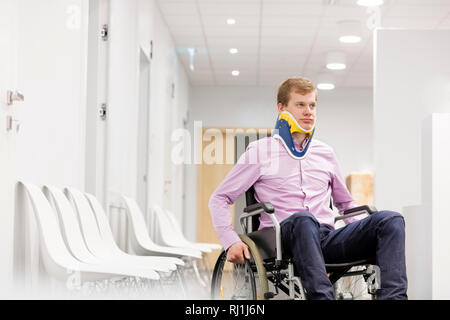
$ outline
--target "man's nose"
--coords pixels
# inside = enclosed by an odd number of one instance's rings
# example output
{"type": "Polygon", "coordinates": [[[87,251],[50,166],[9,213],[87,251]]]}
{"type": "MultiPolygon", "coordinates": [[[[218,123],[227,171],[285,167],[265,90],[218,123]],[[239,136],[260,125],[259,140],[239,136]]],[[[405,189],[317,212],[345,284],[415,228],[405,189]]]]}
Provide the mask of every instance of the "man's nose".
{"type": "Polygon", "coordinates": [[[308,107],[304,108],[304,113],[305,115],[309,115],[312,114],[312,108],[310,106],[306,106],[308,107]]]}

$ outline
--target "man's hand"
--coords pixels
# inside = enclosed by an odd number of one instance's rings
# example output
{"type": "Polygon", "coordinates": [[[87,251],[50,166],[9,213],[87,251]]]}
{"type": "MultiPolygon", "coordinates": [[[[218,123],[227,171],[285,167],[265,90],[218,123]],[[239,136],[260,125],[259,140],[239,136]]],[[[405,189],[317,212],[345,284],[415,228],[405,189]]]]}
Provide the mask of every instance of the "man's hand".
{"type": "Polygon", "coordinates": [[[227,253],[227,261],[237,264],[245,264],[244,257],[249,260],[250,258],[250,254],[248,248],[248,247],[245,243],[241,242],[237,242],[228,248],[227,253]]]}

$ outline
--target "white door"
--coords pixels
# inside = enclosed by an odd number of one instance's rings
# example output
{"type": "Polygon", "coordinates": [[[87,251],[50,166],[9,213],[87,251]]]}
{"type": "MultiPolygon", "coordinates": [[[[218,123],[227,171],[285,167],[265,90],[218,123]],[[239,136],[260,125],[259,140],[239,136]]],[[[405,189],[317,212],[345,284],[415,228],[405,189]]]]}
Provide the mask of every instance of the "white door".
{"type": "Polygon", "coordinates": [[[96,196],[105,208],[106,206],[106,174],[105,170],[106,164],[108,112],[108,71],[108,58],[109,46],[108,42],[109,30],[109,0],[90,0],[89,6],[88,45],[87,52],[88,56],[87,63],[87,92],[86,129],[85,182],[85,187],[86,191],[96,196]]]}
{"type": "Polygon", "coordinates": [[[150,116],[149,112],[150,106],[150,58],[143,48],[140,49],[139,80],[139,96],[138,131],[137,164],[137,201],[144,215],[147,215],[148,205],[148,184],[149,178],[148,174],[149,162],[149,134],[150,130],[149,125],[150,116]]]}
{"type": "Polygon", "coordinates": [[[10,295],[9,286],[13,285],[14,260],[21,255],[36,256],[38,243],[29,241],[34,245],[32,253],[16,239],[23,230],[22,210],[16,213],[15,188],[17,180],[27,181],[38,185],[47,184],[59,186],[72,186],[84,188],[84,156],[86,89],[86,42],[88,0],[0,0],[0,251],[0,294],[10,295]],[[7,91],[12,91],[12,101],[7,102],[7,91]],[[24,101],[20,101],[22,93],[24,101]],[[17,243],[23,246],[17,247],[17,243]]]}
{"type": "Polygon", "coordinates": [[[13,247],[14,205],[15,165],[15,146],[16,128],[17,122],[15,109],[21,104],[17,100],[12,104],[8,104],[6,99],[8,91],[13,91],[21,89],[16,87],[17,83],[17,29],[16,29],[18,6],[17,1],[13,0],[1,0],[0,3],[0,283],[2,283],[0,295],[6,294],[12,284],[13,247]]]}

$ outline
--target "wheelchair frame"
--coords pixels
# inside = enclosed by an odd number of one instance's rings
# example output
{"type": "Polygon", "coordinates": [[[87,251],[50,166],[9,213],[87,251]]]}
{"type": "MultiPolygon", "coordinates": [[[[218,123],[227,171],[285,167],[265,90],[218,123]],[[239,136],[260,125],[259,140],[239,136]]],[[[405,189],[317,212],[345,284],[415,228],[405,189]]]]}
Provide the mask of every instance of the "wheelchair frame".
{"type": "MultiPolygon", "coordinates": [[[[249,248],[251,255],[250,261],[246,261],[251,269],[252,273],[256,272],[259,278],[262,300],[271,299],[278,295],[280,290],[289,296],[290,299],[299,300],[306,300],[307,297],[300,278],[294,274],[294,265],[291,258],[283,258],[283,254],[281,242],[281,228],[279,222],[274,214],[275,211],[271,203],[265,202],[258,203],[254,197],[254,190],[252,186],[246,193],[247,206],[244,211],[239,220],[244,233],[239,235],[241,239],[249,248]],[[253,230],[257,230],[259,223],[256,218],[262,213],[267,213],[274,224],[275,233],[276,257],[271,259],[263,259],[262,255],[256,244],[249,236],[253,230]],[[269,282],[273,284],[276,292],[269,292],[269,282]]],[[[336,282],[341,278],[362,275],[367,285],[369,293],[374,300],[380,281],[379,277],[380,273],[378,267],[366,260],[361,260],[348,263],[334,264],[326,264],[327,270],[331,282],[335,289],[335,295],[337,299],[347,299],[349,295],[341,292],[337,292],[336,282]],[[364,266],[364,270],[352,271],[348,271],[352,268],[357,266],[364,266]]],[[[211,286],[211,298],[215,300],[217,293],[218,287],[218,281],[220,281],[222,269],[226,260],[226,251],[223,251],[219,257],[214,268],[211,286]]],[[[345,211],[343,216],[335,217],[335,222],[344,219],[362,214],[372,214],[377,212],[376,208],[371,206],[361,206],[345,211]]]]}

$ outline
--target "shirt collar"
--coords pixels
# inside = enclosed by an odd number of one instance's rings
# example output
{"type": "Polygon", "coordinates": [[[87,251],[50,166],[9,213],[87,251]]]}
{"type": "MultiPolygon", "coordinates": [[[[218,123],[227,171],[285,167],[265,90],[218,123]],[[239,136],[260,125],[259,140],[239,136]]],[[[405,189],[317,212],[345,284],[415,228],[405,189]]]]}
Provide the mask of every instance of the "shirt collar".
{"type": "Polygon", "coordinates": [[[309,134],[304,140],[301,146],[300,145],[297,140],[298,139],[293,139],[294,145],[297,150],[301,152],[304,149],[310,138],[309,134]]]}

